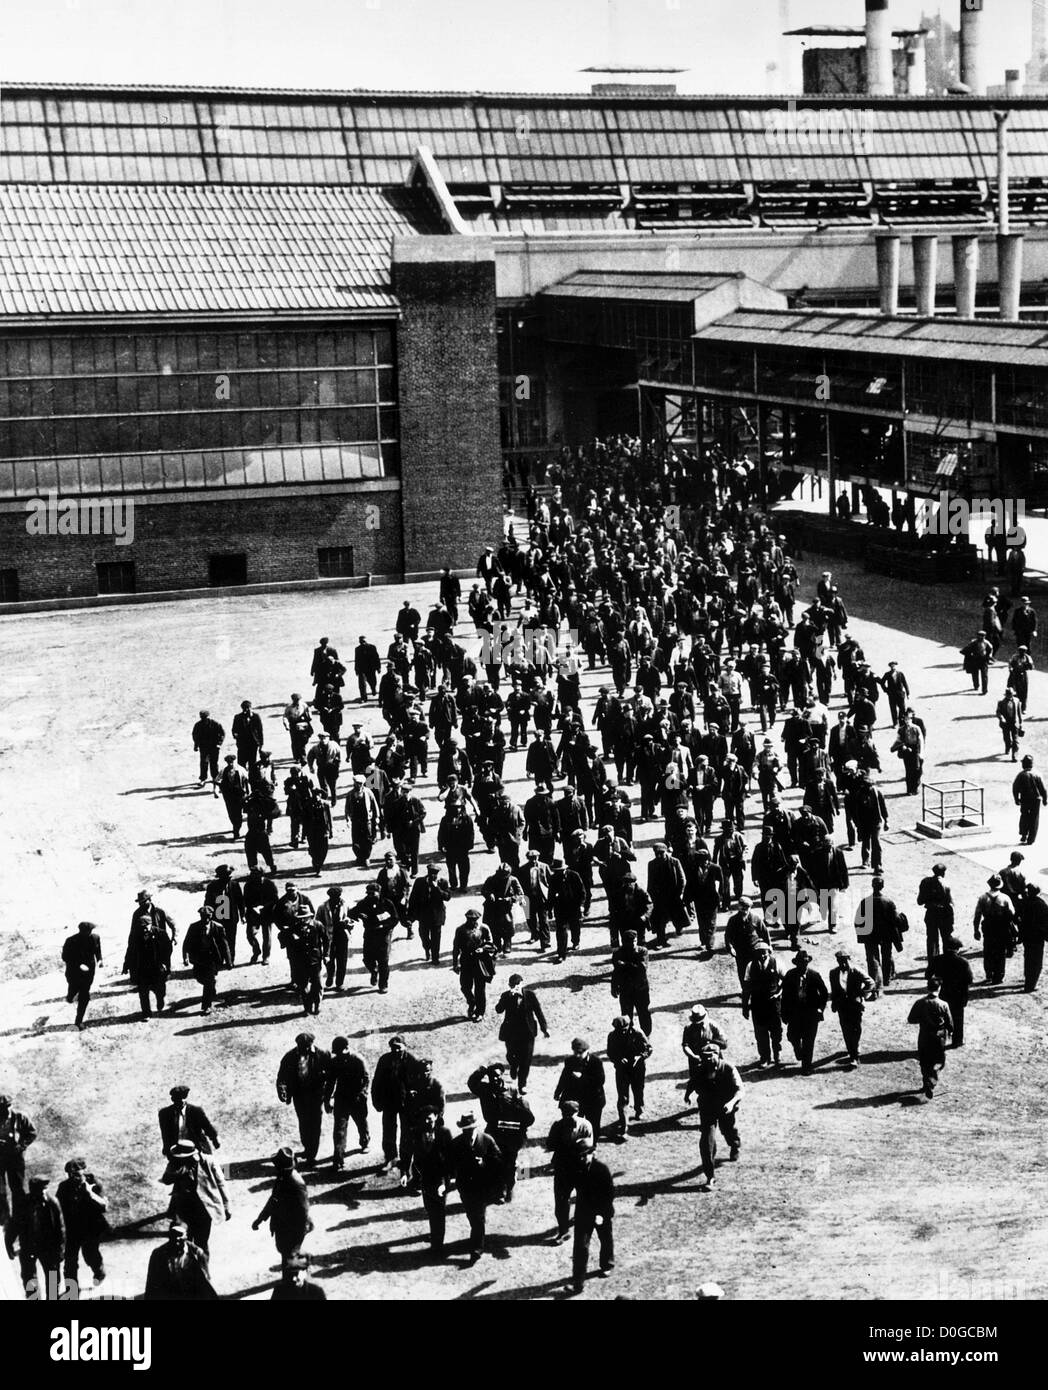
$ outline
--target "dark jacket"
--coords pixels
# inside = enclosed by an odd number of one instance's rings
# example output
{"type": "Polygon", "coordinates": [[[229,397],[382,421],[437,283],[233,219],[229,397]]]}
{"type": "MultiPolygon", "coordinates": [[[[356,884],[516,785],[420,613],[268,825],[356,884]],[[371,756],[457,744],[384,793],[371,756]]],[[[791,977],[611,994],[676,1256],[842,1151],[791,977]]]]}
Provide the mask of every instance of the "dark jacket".
{"type": "Polygon", "coordinates": [[[585,1221],[599,1215],[606,1221],[612,1220],[614,1212],[614,1183],[609,1167],[594,1157],[589,1163],[579,1166],[575,1184],[576,1204],[576,1221],[585,1221]]]}
{"type": "Polygon", "coordinates": [[[510,989],[503,992],[496,1005],[496,1013],[505,1015],[499,1030],[499,1040],[508,1041],[534,1039],[540,1030],[546,1035],[548,1031],[546,1020],[538,997],[534,991],[524,988],[519,995],[510,989]]]}
{"type": "Polygon", "coordinates": [[[451,1160],[457,1187],[465,1203],[490,1203],[496,1199],[502,1180],[502,1155],[495,1141],[486,1133],[472,1135],[464,1133],[453,1138],[451,1146],[451,1160]]]}
{"type": "Polygon", "coordinates": [[[219,749],[225,740],[225,731],[222,725],[212,718],[198,720],[192,730],[193,747],[194,751],[198,750],[219,749]]]}
{"type": "Polygon", "coordinates": [[[292,1049],[284,1055],[279,1066],[276,1083],[279,1098],[285,1103],[295,1099],[313,1099],[319,1104],[323,1096],[331,1055],[315,1047],[310,1050],[306,1077],[299,1076],[299,1053],[297,1048],[292,1049]]]}
{"type": "Polygon", "coordinates": [[[873,982],[862,972],[852,965],[845,976],[841,966],[836,966],[830,972],[831,1010],[836,1013],[863,1012],[866,997],[874,990],[873,982]]]}
{"type": "Polygon", "coordinates": [[[149,1261],[144,1296],[146,1301],[196,1301],[217,1299],[218,1295],[210,1282],[207,1258],[199,1248],[191,1242],[187,1242],[185,1264],[178,1270],[171,1268],[171,1246],[167,1242],[152,1252],[149,1261]]]}
{"type": "MultiPolygon", "coordinates": [[[[203,1153],[209,1154],[219,1147],[218,1134],[202,1107],[186,1103],[185,1111],[185,1137],[203,1153]]],[[[172,1104],[159,1109],[158,1116],[163,1154],[167,1158],[171,1149],[179,1139],[179,1117],[176,1105],[172,1104]]]]}
{"type": "Polygon", "coordinates": [[[583,1112],[604,1107],[605,1101],[605,1074],[603,1062],[591,1052],[582,1062],[573,1057],[564,1063],[554,1094],[554,1101],[566,1099],[576,1100],[583,1112]]]}
{"type": "Polygon", "coordinates": [[[809,969],[804,973],[797,967],[793,967],[785,976],[783,982],[781,1010],[783,1020],[787,1023],[808,1015],[817,1014],[821,1017],[829,1000],[829,994],[824,980],[816,971],[809,969]]]}

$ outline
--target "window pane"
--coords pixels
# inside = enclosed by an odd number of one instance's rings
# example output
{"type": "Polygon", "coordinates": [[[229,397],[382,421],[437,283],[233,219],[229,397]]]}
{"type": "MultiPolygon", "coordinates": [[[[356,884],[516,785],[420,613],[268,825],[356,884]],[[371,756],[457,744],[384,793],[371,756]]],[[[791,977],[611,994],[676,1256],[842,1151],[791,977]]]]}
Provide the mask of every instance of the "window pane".
{"type": "Polygon", "coordinates": [[[13,496],[15,491],[14,472],[15,465],[10,462],[0,462],[0,496],[13,496]]]}
{"type": "Polygon", "coordinates": [[[33,427],[33,445],[36,452],[60,455],[72,455],[78,452],[75,421],[54,420],[53,431],[46,424],[39,424],[33,427]]]}
{"type": "Polygon", "coordinates": [[[168,488],[178,488],[184,485],[185,477],[185,472],[183,464],[183,454],[163,454],[160,463],[160,475],[164,486],[168,488]]]}
{"type": "Polygon", "coordinates": [[[160,417],[155,415],[147,415],[139,418],[139,447],[142,451],[153,452],[161,449],[160,417]]]}
{"type": "Polygon", "coordinates": [[[95,400],[94,381],[90,379],[77,380],[75,384],[75,393],[74,408],[76,413],[81,414],[93,413],[95,409],[95,400]]]}
{"type": "Polygon", "coordinates": [[[380,364],[391,365],[393,361],[392,348],[392,331],[385,329],[381,329],[376,331],[374,336],[375,340],[377,359],[380,364]]]}
{"type": "Polygon", "coordinates": [[[213,334],[202,334],[197,337],[196,344],[197,365],[202,370],[217,369],[219,353],[218,346],[218,338],[213,334]]]}
{"type": "Polygon", "coordinates": [[[97,493],[101,488],[100,459],[80,459],[79,464],[81,490],[86,493],[97,493]]]}
{"type": "Polygon", "coordinates": [[[396,399],[395,390],[394,373],[392,369],[383,369],[378,372],[378,387],[379,399],[385,402],[394,403],[396,399]]]}
{"type": "Polygon", "coordinates": [[[180,371],[192,371],[196,370],[198,363],[197,340],[191,335],[179,335],[177,343],[177,363],[180,371]]]}
{"type": "Polygon", "coordinates": [[[137,371],[156,371],[157,367],[156,346],[155,338],[143,335],[134,339],[135,360],[137,371]]]}
{"type": "Polygon", "coordinates": [[[51,372],[51,360],[50,345],[47,338],[34,338],[29,341],[30,372],[34,377],[49,376],[51,372]]]}
{"type": "Polygon", "coordinates": [[[299,367],[311,368],[317,365],[317,350],[314,335],[309,333],[298,334],[297,351],[297,359],[299,367]]]}
{"type": "Polygon", "coordinates": [[[36,479],[36,464],[29,461],[23,461],[14,463],[15,491],[19,494],[36,494],[38,490],[36,479]]]}
{"type": "Polygon", "coordinates": [[[61,338],[52,340],[51,344],[52,372],[57,375],[69,375],[72,371],[72,351],[71,342],[67,339],[61,338]]]}
{"type": "Polygon", "coordinates": [[[73,339],[73,370],[76,375],[91,375],[94,370],[94,354],[91,339],[73,339]]]}
{"type": "Polygon", "coordinates": [[[118,384],[117,379],[113,377],[98,378],[95,383],[95,407],[98,412],[104,414],[116,413],[118,406],[117,388],[118,384]]]}
{"type": "Polygon", "coordinates": [[[335,335],[331,333],[319,333],[317,337],[317,364],[322,367],[334,365],[336,360],[335,347],[335,335]]]}
{"type": "Polygon", "coordinates": [[[203,487],[204,475],[204,467],[203,456],[198,453],[185,453],[183,457],[186,485],[191,486],[203,487]]]}
{"type": "Polygon", "coordinates": [[[390,408],[379,411],[380,424],[380,438],[384,440],[395,440],[398,435],[398,413],[396,409],[390,408]]]}
{"type": "Polygon", "coordinates": [[[61,493],[77,493],[80,489],[80,476],[78,464],[78,459],[58,459],[58,488],[61,493]]]}
{"type": "Polygon", "coordinates": [[[264,483],[265,477],[261,451],[247,451],[244,455],[244,463],[243,480],[245,485],[260,485],[264,483]]]}
{"type": "Polygon", "coordinates": [[[280,412],[277,417],[278,441],[282,444],[295,444],[299,443],[297,415],[294,411],[280,412]]]}
{"type": "Polygon", "coordinates": [[[305,476],[303,454],[296,450],[284,451],[284,470],[287,482],[291,483],[303,481],[305,476]]]}
{"type": "Polygon", "coordinates": [[[322,451],[318,449],[304,451],[304,464],[305,480],[309,482],[318,482],[324,480],[324,475],[322,451]]]}
{"type": "Polygon", "coordinates": [[[76,422],[76,451],[81,454],[93,454],[101,452],[98,437],[95,421],[91,419],[84,419],[76,422]]]}
{"type": "Polygon", "coordinates": [[[224,448],[235,448],[241,445],[244,440],[241,418],[238,413],[233,412],[220,415],[222,443],[224,448]]]}
{"type": "Polygon", "coordinates": [[[370,371],[339,372],[336,377],[337,402],[341,405],[365,404],[374,400],[375,384],[374,373],[370,371]]]}
{"type": "Polygon", "coordinates": [[[40,460],[37,464],[37,486],[40,491],[56,490],[58,485],[57,462],[53,460],[40,460]]]}
{"type": "Polygon", "coordinates": [[[101,463],[101,486],[104,491],[119,491],[123,485],[119,458],[102,458],[101,463]]]}
{"type": "Polygon", "coordinates": [[[284,482],[284,454],[277,450],[265,450],[260,452],[260,456],[263,460],[265,482],[269,484],[280,483],[284,482]]]}
{"type": "Polygon", "coordinates": [[[115,370],[115,344],[113,339],[108,337],[101,337],[95,340],[94,349],[94,362],[96,374],[112,374],[115,370]]]}
{"type": "Polygon", "coordinates": [[[300,439],[303,444],[314,444],[319,442],[319,429],[316,412],[312,411],[302,411],[299,416],[300,439]]]}
{"type": "Polygon", "coordinates": [[[122,466],[123,486],[124,490],[137,492],[143,490],[143,460],[139,455],[125,456],[122,460],[122,466]]]}

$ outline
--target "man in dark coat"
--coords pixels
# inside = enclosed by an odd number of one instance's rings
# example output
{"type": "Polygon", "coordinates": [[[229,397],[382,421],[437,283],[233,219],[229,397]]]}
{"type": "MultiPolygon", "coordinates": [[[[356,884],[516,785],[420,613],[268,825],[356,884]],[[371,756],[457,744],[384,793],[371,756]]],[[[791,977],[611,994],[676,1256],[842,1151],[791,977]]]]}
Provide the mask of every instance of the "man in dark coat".
{"type": "Polygon", "coordinates": [[[62,1211],[57,1201],[46,1192],[50,1181],[47,1177],[35,1176],[29,1179],[27,1197],[15,1208],[13,1224],[4,1232],[8,1253],[14,1256],[13,1243],[17,1241],[21,1277],[27,1297],[42,1301],[56,1301],[61,1295],[61,1274],[65,1251],[65,1232],[62,1211]]]}
{"type": "Polygon", "coordinates": [[[501,1189],[496,1199],[499,1203],[512,1202],[517,1175],[517,1163],[520,1152],[526,1142],[528,1130],[534,1122],[534,1116],[518,1088],[506,1084],[505,1068],[499,1063],[488,1067],[477,1068],[468,1079],[467,1085],[471,1093],[478,1098],[485,1124],[486,1132],[497,1144],[502,1160],[501,1189]]]}
{"type": "Polygon", "coordinates": [[[928,980],[927,995],[912,1006],[907,1022],[919,1026],[917,1052],[922,1078],[922,1088],[925,1096],[929,1099],[933,1098],[940,1071],[944,1065],[946,1045],[953,1031],[953,1020],[949,1006],[940,998],[941,982],[936,976],[928,980]]]}
{"type": "Polygon", "coordinates": [[[546,1040],[550,1036],[539,998],[533,990],[525,988],[521,974],[515,973],[509,977],[509,988],[502,993],[496,1005],[496,1014],[504,1015],[498,1036],[505,1046],[507,1062],[511,1079],[515,1080],[522,1095],[526,1094],[537,1034],[540,1030],[546,1040]]]}
{"type": "Polygon", "coordinates": [[[632,1020],[635,1016],[644,1035],[649,1037],[652,1027],[648,970],[648,950],[638,945],[638,934],[630,928],[622,933],[622,943],[612,954],[612,972],[610,986],[613,997],[617,999],[619,1012],[632,1020]]]}
{"type": "Polygon", "coordinates": [[[423,1113],[420,1129],[413,1143],[408,1183],[420,1189],[424,1209],[429,1222],[431,1254],[435,1259],[442,1256],[445,1241],[447,1192],[454,1179],[454,1165],[452,1155],[452,1135],[431,1107],[423,1113]]]}
{"type": "Polygon", "coordinates": [[[192,1301],[217,1300],[218,1296],[210,1281],[207,1256],[189,1240],[185,1223],[176,1220],[170,1223],[168,1241],[152,1252],[149,1259],[144,1296],[145,1301],[192,1301]]]}
{"type": "Polygon", "coordinates": [[[251,965],[260,962],[264,966],[270,963],[272,930],[279,893],[275,881],[264,874],[261,866],[256,864],[250,871],[242,889],[247,939],[252,951],[251,965]]]}
{"type": "Polygon", "coordinates": [[[888,814],[883,795],[878,788],[870,781],[868,769],[863,769],[850,794],[848,810],[860,842],[863,867],[871,866],[875,874],[879,872],[882,864],[881,831],[888,829],[888,814]]]}
{"type": "Polygon", "coordinates": [[[215,919],[212,907],[205,906],[200,909],[198,920],[189,926],[183,944],[183,963],[191,968],[195,979],[202,985],[201,1015],[209,1015],[216,1000],[217,975],[222,970],[232,968],[226,931],[215,919]]]}
{"type": "Polygon", "coordinates": [[[994,873],[987,882],[988,890],[977,901],[974,917],[974,933],[976,940],[983,939],[983,962],[986,982],[992,984],[1000,984],[1004,981],[1008,958],[1012,956],[1016,939],[1015,910],[1010,899],[1003,892],[1001,878],[994,873]]]}
{"type": "MultiPolygon", "coordinates": [[[[1040,884],[1030,884],[1027,888],[1020,929],[1020,936],[1024,951],[1024,992],[1033,992],[1036,988],[1042,971],[1045,942],[1048,937],[1048,905],[1042,895],[1040,884]]],[[[962,1030],[958,1024],[957,1013],[947,993],[946,980],[943,976],[943,996],[954,1013],[954,1046],[958,1045],[957,1039],[962,1030]]]]}
{"type": "Polygon", "coordinates": [[[97,1285],[105,1279],[105,1267],[99,1243],[108,1231],[106,1216],[107,1202],[101,1185],[87,1169],[86,1160],[78,1158],[65,1163],[67,1177],[58,1185],[56,1196],[63,1218],[65,1230],[64,1276],[68,1284],[79,1285],[79,1258],[82,1253],[97,1285]]]}
{"type": "Polygon", "coordinates": [[[168,932],[157,924],[155,919],[147,910],[135,915],[130,933],[124,967],[138,991],[143,1021],[152,1017],[151,995],[156,997],[157,1013],[164,1011],[166,984],[170,972],[172,942],[168,932]]]}
{"type": "Polygon", "coordinates": [[[950,1007],[953,1023],[952,1046],[957,1049],[964,1045],[964,1017],[974,979],[971,966],[962,954],[963,945],[960,939],[951,935],[946,939],[943,952],[929,961],[927,971],[927,978],[938,978],[941,982],[941,998],[950,1007]]]}
{"type": "Polygon", "coordinates": [[[853,1069],[858,1066],[865,1001],[870,998],[874,990],[873,982],[862,972],[852,965],[850,953],[842,947],[836,953],[837,966],[830,970],[830,989],[831,1011],[837,1015],[848,1056],[848,1068],[853,1069]]]}
{"type": "Polygon", "coordinates": [[[250,792],[250,784],[247,772],[238,765],[234,753],[225,756],[225,764],[217,782],[218,790],[222,797],[233,833],[233,840],[239,839],[244,817],[244,807],[250,792]]]}
{"type": "Polygon", "coordinates": [[[231,865],[219,865],[215,871],[215,876],[208,884],[205,890],[204,904],[213,909],[216,922],[224,930],[228,942],[230,963],[235,964],[237,931],[246,914],[242,886],[234,878],[234,871],[231,865]]]}
{"type": "Polygon", "coordinates": [[[434,964],[439,964],[442,931],[446,918],[446,904],[450,896],[451,890],[447,880],[440,877],[438,864],[432,862],[427,865],[427,872],[414,881],[408,900],[407,917],[418,924],[420,944],[427,959],[434,964]]]}
{"type": "Polygon", "coordinates": [[[327,1296],[322,1287],[306,1278],[309,1262],[307,1256],[300,1254],[283,1261],[280,1283],[274,1288],[270,1301],[326,1301],[327,1296]]]}
{"type": "Polygon", "coordinates": [[[334,1115],[334,1152],[332,1166],[334,1171],[343,1171],[345,1164],[346,1143],[349,1118],[353,1119],[357,1131],[360,1151],[366,1153],[370,1146],[368,1099],[369,1076],[366,1065],[361,1057],[350,1051],[348,1039],[339,1035],[333,1039],[324,1092],[324,1110],[334,1115]]]}
{"type": "Polygon", "coordinates": [[[947,872],[945,864],[937,863],[932,866],[932,873],[921,880],[918,888],[917,905],[925,907],[926,945],[926,954],[929,961],[938,955],[952,933],[954,922],[954,911],[950,889],[943,883],[947,872]]]}
{"type": "Polygon", "coordinates": [[[825,982],[819,974],[809,968],[813,958],[807,951],[801,950],[794,956],[794,967],[784,976],[782,996],[782,1018],[786,1025],[787,1035],[797,1058],[801,1063],[802,1074],[810,1074],[813,1070],[813,1053],[818,1030],[829,996],[825,982]]]}
{"type": "Polygon", "coordinates": [[[249,771],[257,764],[261,750],[264,744],[264,733],[262,721],[259,715],[253,711],[251,701],[242,701],[240,711],[234,718],[232,724],[232,733],[237,749],[237,761],[241,767],[249,771]]]}
{"type": "Polygon", "coordinates": [[[218,1134],[202,1107],[188,1103],[189,1087],[181,1083],[170,1089],[171,1104],[158,1110],[158,1120],[162,1141],[162,1151],[165,1158],[169,1158],[171,1150],[177,1142],[189,1140],[203,1154],[213,1154],[220,1146],[218,1134]]]}
{"type": "Polygon", "coordinates": [[[278,1253],[284,1262],[299,1255],[306,1236],[313,1228],[308,1191],[301,1174],[296,1171],[294,1155],[289,1147],[279,1149],[273,1160],[277,1170],[275,1180],[269,1196],[261,1211],[252,1224],[252,1229],[256,1231],[268,1220],[278,1253]]]}
{"type": "Polygon", "coordinates": [[[549,883],[549,904],[553,912],[557,954],[553,959],[553,963],[561,963],[567,957],[569,950],[578,950],[580,943],[583,912],[586,904],[586,891],[582,878],[574,869],[567,867],[561,858],[554,858],[549,883]]]}
{"type": "Polygon", "coordinates": [[[746,967],[743,981],[742,1010],[744,1019],[751,1019],[758,1052],[758,1069],[780,1064],[782,1034],[781,1001],[783,978],[771,947],[767,942],[757,941],[753,948],[753,954],[746,967]]]}
{"type": "Polygon", "coordinates": [[[554,1211],[556,1222],[555,1244],[561,1244],[570,1236],[570,1202],[579,1172],[578,1147],[581,1141],[591,1144],[594,1138],[592,1127],[581,1115],[578,1100],[562,1100],[559,1105],[560,1117],[551,1127],[545,1144],[552,1157],[554,1211]]]}
{"type": "Polygon", "coordinates": [[[371,1086],[372,1105],[382,1115],[382,1145],[384,1162],[382,1171],[390,1171],[397,1163],[399,1150],[398,1139],[398,1122],[402,1114],[408,1079],[417,1067],[416,1058],[407,1050],[403,1036],[397,1034],[390,1039],[387,1052],[380,1057],[376,1065],[371,1086]]]}
{"type": "Polygon", "coordinates": [[[349,921],[361,921],[363,929],[363,964],[370,972],[370,981],[373,986],[377,984],[380,995],[388,992],[391,940],[398,924],[396,912],[381,898],[379,884],[373,882],[367,885],[365,896],[347,914],[349,921]]]}
{"type": "Polygon", "coordinates": [[[554,1101],[577,1100],[582,1117],[591,1125],[594,1142],[599,1139],[602,1113],[606,1102],[604,1066],[600,1059],[591,1053],[588,1042],[577,1037],[571,1043],[572,1055],[564,1064],[554,1092],[554,1101]]]}
{"type": "Polygon", "coordinates": [[[469,1222],[470,1232],[469,1242],[470,1264],[474,1264],[483,1256],[486,1233],[486,1214],[488,1205],[497,1200],[503,1181],[503,1159],[498,1146],[488,1133],[480,1133],[475,1115],[468,1113],[458,1120],[459,1133],[451,1143],[451,1159],[455,1181],[469,1222]]]}
{"type": "Polygon", "coordinates": [[[1027,754],[1022,760],[1020,773],[1014,779],[1012,789],[1014,804],[1020,809],[1019,828],[1020,844],[1029,845],[1035,843],[1038,831],[1041,806],[1048,805],[1048,792],[1042,779],[1033,770],[1033,758],[1027,754]]]}
{"type": "Polygon", "coordinates": [[[357,678],[360,703],[367,703],[369,690],[372,698],[376,698],[378,677],[381,670],[381,660],[377,647],[368,641],[362,634],[354,651],[354,672],[357,678]]]}
{"type": "Polygon", "coordinates": [[[737,1125],[737,1114],[742,1095],[742,1083],[737,1069],[723,1060],[719,1047],[709,1046],[701,1054],[695,1082],[700,1123],[700,1156],[708,1191],[714,1188],[718,1129],[729,1145],[730,1161],[737,1162],[742,1145],[737,1125]]]}
{"type": "Polygon", "coordinates": [[[93,923],[85,921],[78,924],[77,931],[65,939],[62,950],[62,958],[67,984],[67,1002],[76,1002],[75,1026],[82,1032],[97,968],[102,964],[101,946],[97,928],[93,923]]]}
{"type": "Polygon", "coordinates": [[[527,863],[517,876],[527,900],[529,926],[532,940],[537,940],[541,952],[548,951],[550,945],[549,918],[550,868],[539,860],[539,850],[533,846],[527,853],[527,863]]]}
{"type": "Polygon", "coordinates": [[[859,941],[864,945],[868,971],[875,990],[869,997],[874,1001],[895,977],[894,950],[903,951],[905,920],[893,900],[884,895],[884,879],[876,875],[871,882],[871,894],[861,901],[857,910],[854,924],[859,941]]]}
{"type": "Polygon", "coordinates": [[[465,913],[466,919],[454,934],[451,968],[459,977],[460,988],[467,1004],[467,1019],[478,1021],[486,1014],[486,988],[494,976],[495,945],[489,929],[481,923],[479,910],[470,909],[465,913]]]}
{"type": "Polygon", "coordinates": [[[614,1268],[615,1255],[613,1229],[614,1205],[614,1184],[609,1167],[594,1156],[594,1147],[590,1141],[582,1140],[577,1145],[576,1206],[572,1270],[572,1292],[578,1295],[583,1289],[587,1271],[592,1234],[597,1231],[599,1243],[599,1269],[601,1278],[607,1277],[614,1268]]]}
{"type": "Polygon", "coordinates": [[[679,936],[691,922],[685,903],[686,887],[684,872],[678,859],[669,852],[666,843],[658,842],[654,846],[654,856],[648,865],[647,891],[652,903],[650,918],[650,926],[656,937],[654,944],[656,950],[667,946],[666,927],[672,921],[679,936]]]}
{"type": "Polygon", "coordinates": [[[309,1168],[315,1166],[321,1135],[325,1088],[330,1062],[329,1053],[316,1048],[313,1034],[305,1032],[296,1036],[296,1047],[285,1054],[279,1066],[276,1081],[278,1097],[283,1104],[293,1104],[296,1112],[303,1151],[303,1166],[309,1168]]]}
{"type": "Polygon", "coordinates": [[[192,729],[193,750],[199,753],[199,783],[202,787],[209,779],[215,787],[218,781],[218,760],[219,752],[225,739],[225,731],[222,725],[212,718],[208,710],[200,710],[199,719],[192,729]]]}
{"type": "Polygon", "coordinates": [[[634,1122],[643,1118],[645,1095],[646,1063],[652,1052],[652,1047],[646,1036],[635,1027],[631,1018],[620,1016],[613,1020],[612,1029],[607,1038],[606,1053],[615,1073],[617,1106],[619,1123],[617,1135],[619,1141],[624,1142],[628,1135],[626,1111],[632,1096],[634,1122]]]}

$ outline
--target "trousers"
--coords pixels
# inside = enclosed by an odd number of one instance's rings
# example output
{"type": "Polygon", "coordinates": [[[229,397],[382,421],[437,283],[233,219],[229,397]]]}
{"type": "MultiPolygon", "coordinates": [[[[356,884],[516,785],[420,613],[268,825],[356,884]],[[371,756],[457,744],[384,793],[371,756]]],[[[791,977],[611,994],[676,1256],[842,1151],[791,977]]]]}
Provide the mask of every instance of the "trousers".
{"type": "Polygon", "coordinates": [[[614,1266],[614,1246],[613,1219],[605,1216],[600,1226],[596,1226],[596,1214],[584,1211],[576,1218],[572,1259],[573,1281],[577,1288],[581,1285],[587,1273],[591,1241],[595,1230],[597,1234],[599,1245],[599,1268],[603,1271],[610,1271],[614,1266]]]}
{"type": "Polygon", "coordinates": [[[320,1143],[323,1115],[322,1102],[319,1096],[311,1096],[293,1097],[293,1103],[298,1121],[299,1132],[306,1162],[315,1162],[320,1143]]]}
{"type": "Polygon", "coordinates": [[[732,1113],[713,1116],[704,1116],[700,1114],[700,1158],[704,1173],[709,1180],[714,1177],[717,1152],[717,1135],[718,1129],[733,1151],[737,1151],[742,1144],[737,1127],[736,1114],[732,1113]]]}
{"type": "Polygon", "coordinates": [[[361,1148],[366,1147],[370,1141],[367,1098],[364,1094],[352,1101],[345,1103],[336,1103],[333,1109],[334,1125],[334,1161],[337,1167],[344,1161],[349,1119],[353,1118],[361,1148]]]}

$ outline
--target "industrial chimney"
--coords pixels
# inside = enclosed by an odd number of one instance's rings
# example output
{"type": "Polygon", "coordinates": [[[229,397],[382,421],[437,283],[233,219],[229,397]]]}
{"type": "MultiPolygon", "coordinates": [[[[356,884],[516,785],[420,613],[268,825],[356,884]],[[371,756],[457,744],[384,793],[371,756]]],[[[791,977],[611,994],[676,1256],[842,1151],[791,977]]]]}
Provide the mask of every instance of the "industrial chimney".
{"type": "Polygon", "coordinates": [[[871,96],[894,96],[894,82],[891,27],[888,9],[889,0],[866,0],[866,63],[867,93],[871,96]]]}
{"type": "Polygon", "coordinates": [[[981,23],[982,17],[981,0],[978,0],[978,7],[970,0],[960,0],[960,81],[975,95],[984,95],[984,89],[981,70],[981,23]]]}

